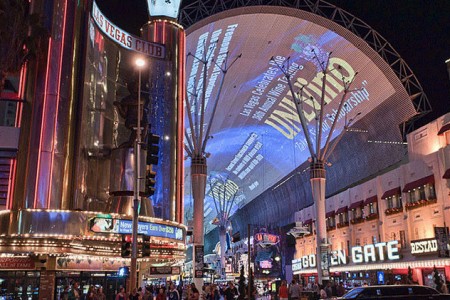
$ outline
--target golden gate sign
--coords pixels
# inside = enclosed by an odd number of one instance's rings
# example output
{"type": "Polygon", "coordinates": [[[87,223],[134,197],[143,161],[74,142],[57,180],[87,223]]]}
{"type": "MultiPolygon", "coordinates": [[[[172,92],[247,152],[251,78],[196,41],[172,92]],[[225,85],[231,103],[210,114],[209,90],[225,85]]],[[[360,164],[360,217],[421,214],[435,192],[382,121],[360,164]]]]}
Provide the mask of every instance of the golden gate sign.
{"type": "MultiPolygon", "coordinates": [[[[351,248],[351,260],[354,264],[369,263],[375,262],[399,260],[400,256],[398,248],[398,241],[394,240],[394,241],[375,243],[377,244],[370,244],[362,246],[355,246],[351,248]]],[[[292,270],[297,271],[303,269],[312,268],[316,267],[316,254],[311,254],[292,261],[292,270]]],[[[345,250],[337,250],[331,252],[329,257],[331,266],[344,265],[349,263],[348,258],[345,253],[345,250]]]]}

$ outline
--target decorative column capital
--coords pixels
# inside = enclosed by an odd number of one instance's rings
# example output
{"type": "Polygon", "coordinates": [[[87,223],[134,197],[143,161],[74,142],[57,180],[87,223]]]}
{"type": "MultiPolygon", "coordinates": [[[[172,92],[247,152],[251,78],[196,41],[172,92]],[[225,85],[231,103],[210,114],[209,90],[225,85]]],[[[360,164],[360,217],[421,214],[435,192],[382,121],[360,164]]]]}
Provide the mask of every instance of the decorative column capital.
{"type": "Polygon", "coordinates": [[[325,179],[326,177],[325,163],[322,161],[315,161],[310,164],[310,179],[325,179]]]}

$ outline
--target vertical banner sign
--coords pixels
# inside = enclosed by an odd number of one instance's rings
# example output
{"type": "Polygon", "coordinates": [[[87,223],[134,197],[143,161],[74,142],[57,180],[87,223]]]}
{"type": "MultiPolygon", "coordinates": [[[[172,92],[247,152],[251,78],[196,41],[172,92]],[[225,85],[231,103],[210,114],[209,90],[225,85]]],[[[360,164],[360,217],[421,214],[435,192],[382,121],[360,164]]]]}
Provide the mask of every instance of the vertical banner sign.
{"type": "Polygon", "coordinates": [[[436,227],[434,228],[435,232],[435,237],[437,241],[438,247],[438,256],[441,257],[448,257],[449,255],[449,251],[448,247],[449,241],[448,228],[446,227],[436,227]]]}
{"type": "Polygon", "coordinates": [[[194,273],[195,278],[201,278],[203,277],[204,257],[204,246],[202,245],[194,245],[195,249],[194,254],[195,252],[195,259],[194,257],[195,262],[194,267],[195,265],[195,275],[194,273]]]}
{"type": "Polygon", "coordinates": [[[329,280],[329,259],[328,246],[321,246],[320,249],[321,259],[322,279],[325,280],[329,280]]]}

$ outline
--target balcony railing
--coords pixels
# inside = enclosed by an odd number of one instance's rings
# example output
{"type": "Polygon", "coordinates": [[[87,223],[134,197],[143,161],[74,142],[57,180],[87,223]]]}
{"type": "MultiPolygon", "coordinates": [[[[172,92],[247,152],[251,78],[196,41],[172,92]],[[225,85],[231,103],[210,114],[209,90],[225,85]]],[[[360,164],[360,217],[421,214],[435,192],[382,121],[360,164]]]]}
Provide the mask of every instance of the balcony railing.
{"type": "Polygon", "coordinates": [[[372,213],[368,215],[365,217],[366,222],[367,221],[374,220],[374,219],[378,219],[379,216],[378,213],[372,213]]]}
{"type": "Polygon", "coordinates": [[[358,217],[354,218],[350,221],[352,225],[353,224],[358,224],[364,222],[364,218],[361,216],[362,217],[358,217]]]}
{"type": "Polygon", "coordinates": [[[341,228],[348,227],[349,226],[349,222],[341,222],[343,223],[338,223],[337,226],[337,228],[341,228]]]}
{"type": "Polygon", "coordinates": [[[387,216],[392,215],[403,212],[403,207],[401,206],[399,207],[395,207],[386,209],[385,212],[385,213],[387,216]]]}
{"type": "Polygon", "coordinates": [[[413,202],[407,203],[406,204],[405,206],[406,210],[411,210],[415,209],[429,205],[433,204],[437,202],[437,199],[433,199],[425,200],[427,199],[424,199],[413,202]]]}

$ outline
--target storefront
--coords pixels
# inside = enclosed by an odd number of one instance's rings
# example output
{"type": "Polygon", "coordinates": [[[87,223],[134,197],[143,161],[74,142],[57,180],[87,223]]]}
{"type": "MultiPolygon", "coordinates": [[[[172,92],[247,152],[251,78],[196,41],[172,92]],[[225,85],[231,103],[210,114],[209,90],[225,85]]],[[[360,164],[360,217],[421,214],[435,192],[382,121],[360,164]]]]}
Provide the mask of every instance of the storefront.
{"type": "Polygon", "coordinates": [[[26,257],[0,257],[0,297],[10,298],[31,299],[38,299],[40,280],[40,271],[35,270],[35,262],[33,259],[26,257]]]}
{"type": "Polygon", "coordinates": [[[66,286],[70,287],[77,281],[81,291],[86,294],[90,286],[102,287],[108,299],[113,298],[121,286],[126,287],[126,276],[119,276],[118,268],[123,267],[123,262],[105,260],[91,259],[79,257],[74,259],[66,258],[57,258],[45,259],[37,257],[0,257],[0,297],[15,299],[59,299],[59,296],[66,286]],[[51,270],[47,269],[53,265],[56,267],[51,270]],[[94,270],[88,270],[90,266],[94,270]],[[100,271],[93,271],[96,269],[100,271]]]}
{"type": "MultiPolygon", "coordinates": [[[[352,247],[348,256],[344,250],[332,251],[330,254],[330,277],[336,282],[343,282],[345,286],[350,287],[365,285],[404,283],[414,282],[423,285],[434,286],[434,281],[433,277],[435,267],[440,275],[442,280],[450,280],[450,259],[447,252],[441,252],[436,239],[426,239],[424,240],[411,241],[411,247],[407,249],[400,249],[398,240],[352,247]]],[[[299,275],[305,285],[316,281],[316,269],[315,255],[311,254],[299,258],[292,261],[292,268],[294,276],[299,275]]]]}

